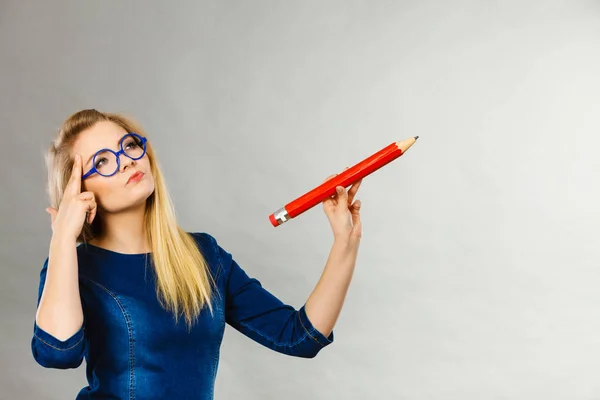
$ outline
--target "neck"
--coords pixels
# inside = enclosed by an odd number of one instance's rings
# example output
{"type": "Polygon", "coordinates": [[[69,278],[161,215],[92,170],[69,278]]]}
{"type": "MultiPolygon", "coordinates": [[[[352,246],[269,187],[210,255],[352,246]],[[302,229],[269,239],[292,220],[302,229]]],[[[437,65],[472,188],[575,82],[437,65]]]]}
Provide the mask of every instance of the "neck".
{"type": "Polygon", "coordinates": [[[117,213],[101,213],[102,229],[102,234],[96,238],[90,241],[91,244],[114,251],[127,254],[132,254],[147,253],[152,251],[146,235],[144,224],[145,203],[141,206],[117,213]]]}

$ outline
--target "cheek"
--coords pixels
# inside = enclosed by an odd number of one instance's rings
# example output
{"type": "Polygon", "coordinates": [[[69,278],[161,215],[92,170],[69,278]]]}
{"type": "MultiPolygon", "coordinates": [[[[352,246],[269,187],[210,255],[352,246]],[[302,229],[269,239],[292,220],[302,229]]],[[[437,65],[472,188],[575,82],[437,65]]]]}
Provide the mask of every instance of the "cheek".
{"type": "Polygon", "coordinates": [[[153,175],[151,169],[150,163],[146,155],[142,160],[143,162],[140,166],[146,174],[148,178],[152,178],[153,181],[153,175]]]}
{"type": "Polygon", "coordinates": [[[104,187],[107,183],[102,181],[106,179],[98,176],[94,176],[94,178],[89,178],[83,182],[81,189],[82,192],[85,191],[93,192],[96,198],[105,190],[104,187]]]}
{"type": "Polygon", "coordinates": [[[98,179],[91,180],[82,185],[82,191],[89,191],[94,193],[95,200],[98,206],[104,208],[108,205],[107,202],[110,202],[111,197],[111,193],[114,193],[118,185],[113,180],[109,178],[104,178],[102,177],[98,179]]]}
{"type": "Polygon", "coordinates": [[[150,161],[149,161],[147,153],[141,160],[139,160],[142,168],[149,173],[151,173],[150,161]]]}

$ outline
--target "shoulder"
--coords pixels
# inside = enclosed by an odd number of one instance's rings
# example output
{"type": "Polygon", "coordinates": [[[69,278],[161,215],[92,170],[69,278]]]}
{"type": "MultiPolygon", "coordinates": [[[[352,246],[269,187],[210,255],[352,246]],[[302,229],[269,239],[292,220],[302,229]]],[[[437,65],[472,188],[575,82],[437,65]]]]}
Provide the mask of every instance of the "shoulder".
{"type": "Polygon", "coordinates": [[[208,251],[214,251],[215,249],[216,241],[213,236],[205,232],[187,232],[196,242],[202,252],[204,253],[208,251]]]}
{"type": "Polygon", "coordinates": [[[214,236],[206,232],[188,232],[195,240],[204,256],[213,259],[215,263],[225,270],[229,269],[228,267],[231,263],[232,255],[224,249],[223,249],[214,236]]]}

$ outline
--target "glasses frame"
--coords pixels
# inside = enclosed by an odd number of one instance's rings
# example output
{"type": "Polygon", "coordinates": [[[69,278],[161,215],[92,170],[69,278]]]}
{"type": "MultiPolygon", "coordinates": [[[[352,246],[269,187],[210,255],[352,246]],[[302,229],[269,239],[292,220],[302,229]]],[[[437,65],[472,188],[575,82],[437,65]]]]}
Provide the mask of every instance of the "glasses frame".
{"type": "Polygon", "coordinates": [[[94,155],[92,162],[92,168],[86,173],[82,177],[82,181],[95,173],[103,177],[109,177],[114,175],[121,169],[120,162],[120,155],[122,154],[129,158],[133,160],[138,160],[142,158],[146,153],[146,148],[147,138],[141,136],[133,132],[129,132],[121,138],[119,142],[120,150],[116,152],[111,149],[105,148],[97,151],[94,155]],[[105,151],[108,151],[112,153],[116,156],[117,164],[117,169],[110,175],[103,175],[97,170],[95,166],[96,162],[96,158],[98,154],[105,151]],[[143,148],[143,152],[141,156],[136,158],[131,157],[127,154],[125,152],[123,148],[123,143],[124,139],[129,136],[133,136],[139,139],[143,148]]]}

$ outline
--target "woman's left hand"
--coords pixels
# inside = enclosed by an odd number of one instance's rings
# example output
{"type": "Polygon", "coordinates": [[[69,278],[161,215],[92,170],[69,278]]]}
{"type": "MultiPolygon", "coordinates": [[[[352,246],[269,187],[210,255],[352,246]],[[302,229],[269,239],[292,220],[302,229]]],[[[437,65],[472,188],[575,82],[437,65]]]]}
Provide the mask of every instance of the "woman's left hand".
{"type": "MultiPolygon", "coordinates": [[[[353,244],[359,241],[362,235],[362,225],[359,212],[361,205],[360,200],[353,201],[362,181],[362,179],[352,184],[348,191],[342,186],[337,186],[338,192],[323,202],[323,208],[332,228],[335,240],[339,240],[349,244],[353,244]]],[[[325,181],[331,179],[339,174],[335,174],[328,177],[325,181]]]]}

